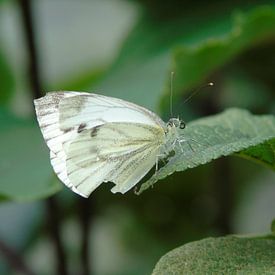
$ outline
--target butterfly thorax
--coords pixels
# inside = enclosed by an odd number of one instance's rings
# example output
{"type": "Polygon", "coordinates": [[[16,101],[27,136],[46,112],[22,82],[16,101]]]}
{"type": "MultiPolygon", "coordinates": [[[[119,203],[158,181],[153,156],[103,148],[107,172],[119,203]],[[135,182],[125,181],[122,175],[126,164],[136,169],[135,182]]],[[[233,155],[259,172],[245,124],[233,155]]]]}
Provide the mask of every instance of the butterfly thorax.
{"type": "Polygon", "coordinates": [[[180,130],[184,129],[185,127],[185,122],[182,120],[178,118],[172,118],[166,123],[165,136],[165,140],[166,140],[161,149],[161,154],[163,154],[167,155],[172,151],[173,151],[177,143],[179,143],[182,139],[182,135],[180,130]]]}

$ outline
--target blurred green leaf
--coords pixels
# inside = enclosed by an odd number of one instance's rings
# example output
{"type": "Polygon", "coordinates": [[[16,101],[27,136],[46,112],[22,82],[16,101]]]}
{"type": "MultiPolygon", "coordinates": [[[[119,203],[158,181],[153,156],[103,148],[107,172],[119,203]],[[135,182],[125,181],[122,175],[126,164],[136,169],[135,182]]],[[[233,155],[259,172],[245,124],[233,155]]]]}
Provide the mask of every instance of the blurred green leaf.
{"type": "Polygon", "coordinates": [[[274,219],[271,224],[271,230],[274,235],[275,233],[275,219],[274,219]]]}
{"type": "Polygon", "coordinates": [[[238,153],[238,156],[261,163],[266,165],[274,169],[275,167],[275,138],[274,138],[256,146],[253,146],[238,153]]]}
{"type": "Polygon", "coordinates": [[[1,176],[0,185],[0,195],[4,198],[17,201],[28,201],[43,198],[51,195],[59,191],[62,187],[58,181],[54,179],[52,169],[49,162],[48,151],[44,144],[41,133],[39,132],[39,128],[32,120],[24,120],[18,119],[0,110],[0,157],[0,172],[1,176]]]}
{"type": "MultiPolygon", "coordinates": [[[[185,45],[179,46],[174,50],[171,71],[175,71],[176,75],[174,83],[174,93],[178,94],[191,89],[200,83],[205,82],[209,76],[221,67],[247,49],[256,45],[275,38],[274,28],[275,22],[275,6],[262,6],[245,13],[239,12],[234,16],[232,26],[228,32],[224,32],[224,35],[219,37],[210,37],[198,44],[189,46],[185,45]]],[[[170,93],[169,85],[166,85],[165,93],[166,95],[162,101],[163,105],[167,107],[167,98],[170,93]]]]}
{"type": "Polygon", "coordinates": [[[0,47],[0,74],[1,78],[0,91],[0,104],[5,104],[11,97],[14,90],[14,84],[15,86],[13,75],[6,58],[3,52],[0,47]]]}
{"type": "Polygon", "coordinates": [[[194,242],[189,243],[173,250],[162,257],[153,271],[152,275],[169,274],[253,274],[275,274],[275,260],[274,256],[275,246],[275,238],[271,236],[263,237],[249,237],[227,236],[228,237],[213,238],[209,238],[194,242]]]}
{"type": "Polygon", "coordinates": [[[171,48],[176,46],[182,43],[195,44],[209,36],[216,35],[222,35],[223,32],[228,29],[228,17],[222,17],[219,12],[212,16],[202,16],[201,12],[197,11],[193,16],[187,15],[180,18],[167,21],[155,21],[146,14],[142,16],[139,21],[126,40],[116,61],[110,70],[103,79],[99,87],[106,95],[110,95],[122,98],[142,105],[152,110],[156,110],[159,103],[159,99],[162,94],[167,75],[170,75],[171,48]],[[200,32],[197,31],[197,24],[201,24],[200,32]],[[222,20],[218,26],[216,22],[222,20]]]}
{"type": "Polygon", "coordinates": [[[5,3],[3,2],[8,2],[10,0],[0,0],[0,4],[5,3]]]}
{"type": "Polygon", "coordinates": [[[219,88],[223,91],[219,96],[219,104],[223,110],[224,109],[234,106],[234,107],[243,108],[251,110],[264,110],[272,101],[270,94],[272,93],[265,84],[247,74],[248,73],[235,67],[229,72],[225,72],[227,73],[223,80],[223,86],[219,88]]]}
{"type": "Polygon", "coordinates": [[[94,69],[88,70],[84,73],[77,74],[77,71],[73,79],[72,77],[67,79],[60,82],[49,85],[45,90],[52,91],[56,90],[60,90],[77,91],[77,90],[88,91],[92,90],[95,85],[99,82],[106,70],[106,68],[96,68],[98,69],[94,69]]]}
{"type": "Polygon", "coordinates": [[[155,21],[145,15],[141,17],[139,22],[127,38],[115,63],[98,86],[104,94],[122,98],[142,105],[154,111],[158,108],[161,97],[163,97],[162,106],[168,107],[168,97],[170,90],[167,79],[170,78],[170,72],[175,70],[175,96],[196,86],[207,79],[213,72],[236,57],[245,50],[274,37],[275,7],[271,5],[256,6],[251,5],[242,12],[235,13],[237,9],[243,9],[239,6],[229,8],[225,5],[206,5],[207,11],[199,9],[192,12],[192,16],[188,14],[172,20],[155,21]]]}
{"type": "Polygon", "coordinates": [[[138,193],[140,193],[150,187],[157,181],[164,178],[176,171],[181,171],[201,165],[223,156],[227,156],[237,152],[236,156],[244,157],[259,162],[275,170],[275,117],[271,115],[253,115],[247,111],[242,109],[232,108],[220,114],[196,120],[188,124],[185,130],[181,130],[181,134],[186,138],[187,142],[182,143],[182,148],[175,147],[175,155],[169,158],[169,162],[156,173],[147,181],[143,183],[138,193]]]}

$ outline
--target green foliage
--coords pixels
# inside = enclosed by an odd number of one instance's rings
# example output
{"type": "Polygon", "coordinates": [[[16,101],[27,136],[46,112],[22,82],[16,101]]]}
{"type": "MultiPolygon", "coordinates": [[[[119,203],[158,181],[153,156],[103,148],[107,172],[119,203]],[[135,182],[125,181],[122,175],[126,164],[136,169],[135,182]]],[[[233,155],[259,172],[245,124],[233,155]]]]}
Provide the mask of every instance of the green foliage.
{"type": "Polygon", "coordinates": [[[2,104],[7,103],[10,98],[11,98],[14,88],[14,80],[11,69],[4,54],[0,46],[0,74],[1,78],[0,93],[0,104],[2,104]]]}
{"type": "Polygon", "coordinates": [[[88,70],[80,75],[76,75],[76,77],[72,79],[66,79],[66,81],[62,81],[49,86],[46,90],[49,91],[53,91],[58,90],[58,86],[62,90],[72,91],[76,90],[87,91],[91,90],[100,80],[103,74],[105,73],[106,69],[104,68],[98,68],[96,69],[88,70]]]}
{"type": "Polygon", "coordinates": [[[17,119],[2,110],[1,109],[0,126],[0,157],[0,172],[1,176],[0,189],[0,194],[2,198],[18,201],[27,201],[44,198],[53,194],[60,190],[62,186],[53,176],[52,168],[50,167],[48,151],[42,140],[42,137],[38,127],[33,121],[17,119]]]}
{"type": "Polygon", "coordinates": [[[228,237],[213,238],[209,238],[187,244],[175,249],[163,256],[157,264],[152,274],[154,275],[185,274],[275,274],[275,260],[274,256],[275,246],[275,240],[274,236],[260,237],[248,237],[226,236],[228,237]]]}
{"type": "MultiPolygon", "coordinates": [[[[223,86],[219,101],[222,108],[234,106],[239,108],[243,108],[259,112],[259,111],[268,109],[268,106],[272,103],[270,90],[265,84],[254,77],[250,75],[246,68],[240,68],[237,66],[232,66],[232,68],[226,68],[226,75],[223,80],[223,86]]],[[[259,64],[255,64],[255,66],[262,66],[259,64]]],[[[268,50],[265,51],[268,52],[268,50]]]]}
{"type": "MultiPolygon", "coordinates": [[[[162,110],[168,109],[170,87],[169,82],[171,70],[175,72],[174,88],[175,96],[187,91],[205,81],[210,75],[248,49],[258,44],[267,42],[274,37],[275,7],[271,5],[269,6],[252,7],[247,11],[235,11],[234,16],[230,17],[227,9],[220,6],[214,15],[204,16],[200,13],[192,15],[196,23],[188,16],[184,16],[171,20],[157,22],[144,16],[140,20],[125,42],[117,60],[98,86],[105,94],[123,98],[140,104],[155,111],[159,108],[159,102],[162,102],[162,110]],[[200,30],[196,29],[199,24],[200,30]]],[[[215,82],[215,78],[210,80],[215,82]]]]}
{"type": "Polygon", "coordinates": [[[274,235],[275,233],[275,218],[272,222],[271,226],[271,230],[274,235]]]}
{"type": "Polygon", "coordinates": [[[138,193],[139,194],[143,191],[151,186],[157,181],[176,171],[181,171],[201,165],[223,156],[227,156],[235,153],[236,155],[254,160],[275,170],[275,148],[274,144],[275,138],[275,117],[271,115],[259,116],[253,115],[244,110],[238,109],[229,109],[221,114],[196,120],[187,125],[186,129],[182,130],[182,135],[186,138],[187,142],[182,143],[182,148],[176,146],[175,155],[170,158],[168,163],[156,173],[146,182],[142,185],[138,193]]]}
{"type": "MultiPolygon", "coordinates": [[[[188,91],[200,83],[206,82],[206,81],[210,76],[227,63],[231,61],[238,56],[242,52],[258,44],[267,42],[274,38],[275,12],[275,8],[269,6],[255,9],[245,13],[239,11],[233,18],[231,27],[221,35],[210,36],[206,39],[194,45],[187,45],[177,46],[173,53],[171,71],[175,71],[177,75],[174,82],[174,91],[175,95],[188,91]]],[[[162,101],[163,105],[167,107],[168,98],[170,91],[169,85],[166,85],[165,96],[162,101]]],[[[215,76],[212,80],[215,82],[215,76]]]]}

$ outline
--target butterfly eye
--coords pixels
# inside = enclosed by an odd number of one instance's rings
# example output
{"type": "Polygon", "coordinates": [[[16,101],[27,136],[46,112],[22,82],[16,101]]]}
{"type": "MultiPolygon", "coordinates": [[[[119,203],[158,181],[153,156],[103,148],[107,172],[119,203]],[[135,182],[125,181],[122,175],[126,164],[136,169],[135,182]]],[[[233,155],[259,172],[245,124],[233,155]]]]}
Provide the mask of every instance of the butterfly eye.
{"type": "Polygon", "coordinates": [[[186,126],[185,122],[183,121],[181,121],[180,124],[180,129],[184,129],[186,126]]]}
{"type": "Polygon", "coordinates": [[[168,121],[167,126],[172,127],[173,126],[173,122],[172,121],[168,121]]]}

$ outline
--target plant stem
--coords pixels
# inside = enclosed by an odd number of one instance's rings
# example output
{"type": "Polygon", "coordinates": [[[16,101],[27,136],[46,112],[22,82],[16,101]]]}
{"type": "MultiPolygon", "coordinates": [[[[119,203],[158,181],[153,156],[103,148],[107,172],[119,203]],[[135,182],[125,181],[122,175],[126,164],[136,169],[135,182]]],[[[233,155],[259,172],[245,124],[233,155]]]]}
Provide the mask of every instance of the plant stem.
{"type": "Polygon", "coordinates": [[[230,164],[229,160],[226,158],[222,158],[218,160],[217,159],[215,167],[216,171],[215,173],[216,175],[215,186],[219,208],[218,216],[216,222],[216,224],[219,230],[223,235],[232,233],[231,223],[232,213],[233,188],[233,184],[230,171],[231,171],[230,164]]]}
{"type": "MultiPolygon", "coordinates": [[[[22,23],[24,31],[26,45],[29,63],[28,67],[29,73],[29,78],[33,99],[42,96],[41,89],[41,85],[40,74],[37,55],[37,50],[35,42],[35,33],[33,27],[33,18],[31,0],[18,0],[19,5],[22,16],[22,23]]],[[[46,204],[48,212],[50,227],[50,232],[54,244],[56,257],[57,261],[57,269],[56,273],[60,275],[64,275],[68,274],[66,264],[65,253],[62,244],[60,235],[60,220],[58,215],[59,211],[58,206],[56,201],[53,197],[46,200],[46,204]]]]}
{"type": "Polygon", "coordinates": [[[31,5],[31,0],[18,0],[22,16],[23,24],[26,46],[28,53],[28,59],[29,63],[28,66],[30,83],[32,90],[32,94],[34,98],[38,98],[42,95],[41,90],[41,84],[39,70],[37,54],[37,51],[35,43],[35,36],[33,26],[33,19],[31,5]]]}
{"type": "Polygon", "coordinates": [[[17,271],[18,273],[22,273],[28,275],[34,275],[35,273],[29,269],[29,268],[20,254],[15,251],[4,242],[5,241],[0,240],[0,253],[4,256],[11,267],[13,271],[17,271]]]}
{"type": "Polygon", "coordinates": [[[82,273],[83,275],[87,275],[92,274],[90,269],[89,250],[89,231],[91,223],[91,219],[90,218],[92,213],[91,212],[93,208],[89,199],[79,198],[78,200],[79,210],[79,214],[80,222],[82,233],[81,252],[82,268],[83,269],[82,273]]]}
{"type": "Polygon", "coordinates": [[[57,260],[57,269],[56,274],[64,275],[68,274],[67,270],[65,254],[62,243],[61,239],[60,228],[60,216],[58,212],[59,208],[56,199],[53,197],[51,197],[46,200],[47,212],[48,212],[49,230],[49,231],[55,247],[55,252],[57,260]]]}

